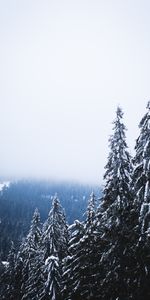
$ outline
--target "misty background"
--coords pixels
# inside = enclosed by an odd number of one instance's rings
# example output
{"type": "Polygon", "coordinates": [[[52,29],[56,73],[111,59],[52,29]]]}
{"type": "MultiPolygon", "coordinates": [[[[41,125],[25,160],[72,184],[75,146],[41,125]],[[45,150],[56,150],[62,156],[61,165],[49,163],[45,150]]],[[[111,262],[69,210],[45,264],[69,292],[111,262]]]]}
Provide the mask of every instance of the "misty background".
{"type": "Polygon", "coordinates": [[[146,104],[150,96],[149,74],[150,66],[150,43],[149,39],[150,23],[149,15],[150,7],[150,1],[124,0],[89,1],[83,0],[70,1],[52,0],[47,1],[31,0],[22,1],[18,0],[0,1],[0,135],[1,144],[0,149],[0,176],[4,178],[15,178],[28,177],[65,180],[76,180],[84,182],[101,183],[108,154],[108,139],[112,129],[112,122],[115,117],[115,111],[118,104],[123,108],[125,114],[124,121],[128,129],[127,137],[132,154],[138,133],[138,124],[145,111],[146,104]]]}

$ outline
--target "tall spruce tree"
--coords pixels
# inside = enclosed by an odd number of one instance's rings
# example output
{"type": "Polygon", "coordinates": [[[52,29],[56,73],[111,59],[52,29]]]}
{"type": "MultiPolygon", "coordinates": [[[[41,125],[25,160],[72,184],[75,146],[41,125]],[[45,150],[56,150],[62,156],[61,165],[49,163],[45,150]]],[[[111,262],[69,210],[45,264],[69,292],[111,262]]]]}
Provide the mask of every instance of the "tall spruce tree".
{"type": "Polygon", "coordinates": [[[114,125],[113,129],[114,133],[110,136],[109,142],[110,152],[108,157],[108,161],[105,167],[106,170],[104,176],[105,183],[105,187],[103,193],[103,206],[105,211],[113,205],[117,200],[120,210],[129,205],[129,201],[125,201],[124,199],[127,199],[130,194],[130,185],[132,168],[131,159],[126,141],[126,136],[125,132],[126,130],[125,126],[122,121],[123,117],[123,113],[122,109],[118,106],[116,113],[116,118],[113,123],[114,125]]]}
{"type": "Polygon", "coordinates": [[[21,248],[21,255],[23,262],[23,266],[22,273],[23,283],[21,288],[22,290],[22,300],[35,299],[39,299],[40,289],[43,283],[44,278],[43,280],[42,268],[44,263],[41,248],[41,230],[40,215],[38,211],[38,209],[36,209],[33,215],[29,232],[25,241],[22,245],[21,248]]]}
{"type": "Polygon", "coordinates": [[[48,300],[46,299],[61,300],[62,280],[62,262],[68,251],[68,226],[66,222],[65,216],[57,195],[54,195],[52,203],[52,207],[49,213],[48,219],[46,221],[43,227],[42,245],[44,256],[45,264],[43,270],[45,278],[45,282],[44,283],[39,300],[48,300]]]}
{"type": "Polygon", "coordinates": [[[84,224],[77,220],[74,221],[74,222],[69,228],[70,237],[69,242],[68,256],[63,260],[63,285],[62,289],[63,299],[68,300],[78,300],[82,298],[81,294],[82,288],[80,284],[81,274],[81,270],[84,266],[84,256],[85,250],[81,242],[84,232],[84,224]]]}
{"type": "Polygon", "coordinates": [[[53,198],[52,205],[52,207],[49,213],[48,218],[44,224],[43,227],[43,231],[42,240],[45,259],[46,259],[51,255],[55,253],[57,253],[59,258],[62,259],[65,257],[67,251],[68,243],[68,227],[65,216],[64,211],[56,194],[53,198]]]}
{"type": "Polygon", "coordinates": [[[69,244],[69,255],[66,261],[66,265],[64,268],[64,272],[63,277],[65,280],[64,290],[66,294],[65,299],[79,300],[82,299],[94,299],[96,279],[95,274],[96,261],[97,255],[95,245],[95,237],[96,239],[95,230],[95,202],[96,198],[93,192],[89,200],[89,201],[86,213],[86,219],[84,223],[77,221],[70,227],[71,232],[71,238],[69,244]]]}
{"type": "Polygon", "coordinates": [[[36,299],[37,291],[40,287],[36,284],[38,279],[36,277],[33,284],[32,276],[35,276],[35,271],[34,267],[36,263],[36,257],[39,246],[41,231],[39,227],[40,225],[40,217],[37,209],[34,214],[29,233],[26,238],[22,243],[18,252],[16,256],[13,242],[8,256],[8,265],[3,275],[5,282],[6,286],[4,294],[2,299],[20,300],[23,299],[36,299]],[[32,294],[30,292],[32,288],[32,294]]]}
{"type": "Polygon", "coordinates": [[[134,187],[135,199],[135,205],[137,210],[138,220],[138,241],[136,247],[136,263],[134,271],[136,280],[136,289],[132,292],[136,295],[134,297],[137,299],[150,299],[150,289],[149,285],[150,279],[150,100],[147,105],[147,111],[146,113],[140,122],[139,126],[140,132],[138,139],[136,141],[136,145],[135,147],[136,153],[133,161],[134,163],[133,181],[132,186],[134,187]]]}
{"type": "Polygon", "coordinates": [[[8,259],[6,264],[4,268],[3,266],[3,271],[0,278],[0,299],[8,299],[13,300],[16,298],[17,300],[17,295],[16,290],[17,288],[17,284],[15,276],[15,261],[16,255],[15,251],[14,244],[15,243],[11,242],[11,247],[8,255],[8,259]]]}
{"type": "Polygon", "coordinates": [[[104,177],[106,184],[104,190],[102,202],[98,210],[99,226],[101,226],[102,235],[101,237],[104,241],[104,247],[102,250],[102,255],[100,263],[104,269],[104,273],[105,275],[100,285],[101,295],[101,299],[108,299],[113,300],[117,299],[123,300],[128,299],[128,274],[130,266],[132,262],[131,255],[129,260],[128,253],[130,247],[131,231],[133,225],[132,222],[133,204],[130,189],[131,174],[132,168],[131,159],[126,142],[125,127],[122,120],[123,118],[123,112],[119,106],[117,110],[113,129],[114,133],[110,138],[110,151],[107,164],[106,165],[106,171],[104,177]]]}
{"type": "Polygon", "coordinates": [[[147,221],[145,225],[143,222],[146,222],[145,217],[149,210],[150,196],[150,100],[147,105],[147,111],[143,118],[142,119],[139,125],[140,130],[140,134],[137,140],[136,139],[136,144],[135,148],[136,152],[134,159],[134,166],[133,181],[134,189],[136,196],[136,204],[138,205],[138,209],[141,213],[141,229],[143,233],[148,229],[148,223],[147,221]]]}
{"type": "Polygon", "coordinates": [[[96,234],[97,234],[96,227],[95,219],[96,203],[96,197],[94,193],[95,192],[92,192],[89,200],[88,203],[86,214],[86,218],[84,228],[84,233],[83,237],[81,241],[85,252],[84,255],[84,266],[81,276],[82,274],[81,281],[81,286],[82,288],[81,295],[84,299],[91,300],[95,299],[96,286],[97,272],[97,257],[99,258],[98,256],[96,244],[97,237],[96,234]]]}

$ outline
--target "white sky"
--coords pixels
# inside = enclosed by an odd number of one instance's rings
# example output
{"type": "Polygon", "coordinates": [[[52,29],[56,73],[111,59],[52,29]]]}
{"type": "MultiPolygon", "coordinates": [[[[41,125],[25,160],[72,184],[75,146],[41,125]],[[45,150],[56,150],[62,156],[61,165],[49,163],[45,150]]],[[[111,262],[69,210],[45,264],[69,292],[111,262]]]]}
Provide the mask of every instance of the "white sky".
{"type": "Polygon", "coordinates": [[[120,104],[125,114],[124,122],[128,128],[127,137],[132,154],[135,141],[138,135],[138,124],[145,111],[146,104],[150,97],[150,16],[150,1],[126,0],[34,0],[0,0],[0,142],[0,176],[29,176],[65,179],[71,179],[98,183],[101,182],[108,154],[108,138],[111,133],[112,123],[115,116],[116,105],[120,104]]]}

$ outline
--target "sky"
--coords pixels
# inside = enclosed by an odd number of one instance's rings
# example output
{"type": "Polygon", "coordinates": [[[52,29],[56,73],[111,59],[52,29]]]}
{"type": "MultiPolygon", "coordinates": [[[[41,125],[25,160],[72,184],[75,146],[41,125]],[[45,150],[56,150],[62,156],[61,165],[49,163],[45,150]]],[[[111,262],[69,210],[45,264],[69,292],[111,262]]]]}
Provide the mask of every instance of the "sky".
{"type": "Polygon", "coordinates": [[[150,1],[142,0],[46,0],[0,0],[0,153],[0,176],[8,178],[13,177],[21,178],[28,177],[64,180],[71,180],[101,184],[109,151],[108,144],[108,139],[112,131],[112,122],[115,117],[116,106],[120,105],[124,112],[124,122],[127,128],[127,140],[131,154],[134,154],[135,141],[139,134],[138,125],[145,111],[146,105],[150,98],[150,85],[149,81],[150,61],[150,20],[149,16],[150,6],[150,1]]]}

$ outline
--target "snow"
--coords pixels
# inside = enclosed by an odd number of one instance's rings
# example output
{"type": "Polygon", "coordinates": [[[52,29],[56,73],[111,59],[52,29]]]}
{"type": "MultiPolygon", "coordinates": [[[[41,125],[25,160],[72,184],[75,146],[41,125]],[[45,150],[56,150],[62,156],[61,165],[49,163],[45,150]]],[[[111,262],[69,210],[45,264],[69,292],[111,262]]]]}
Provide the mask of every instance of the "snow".
{"type": "Polygon", "coordinates": [[[148,195],[149,191],[149,181],[146,182],[146,183],[144,196],[144,200],[146,203],[148,195]]]}
{"type": "Polygon", "coordinates": [[[48,257],[45,262],[45,265],[49,264],[50,261],[55,261],[53,260],[58,261],[58,257],[57,257],[53,255],[52,255],[48,257]]]}
{"type": "Polygon", "coordinates": [[[5,266],[3,267],[8,267],[9,263],[6,261],[2,261],[2,264],[5,266]]]}
{"type": "Polygon", "coordinates": [[[149,139],[148,139],[145,144],[144,146],[143,153],[143,159],[145,156],[145,152],[146,154],[149,143],[149,139]]]}
{"type": "Polygon", "coordinates": [[[0,185],[0,191],[2,191],[4,187],[9,187],[10,183],[9,181],[3,181],[5,182],[1,182],[0,185]]]}

